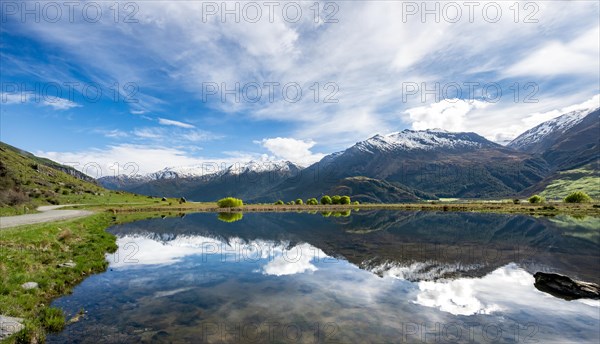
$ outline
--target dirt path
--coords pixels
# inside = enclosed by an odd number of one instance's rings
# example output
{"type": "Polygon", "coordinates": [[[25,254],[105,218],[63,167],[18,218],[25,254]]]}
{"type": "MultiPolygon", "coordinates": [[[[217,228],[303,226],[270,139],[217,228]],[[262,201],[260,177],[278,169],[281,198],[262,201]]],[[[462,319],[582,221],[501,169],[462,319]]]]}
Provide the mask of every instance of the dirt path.
{"type": "Polygon", "coordinates": [[[59,208],[78,205],[76,204],[71,204],[69,205],[41,206],[36,209],[41,213],[18,215],[19,216],[0,217],[0,229],[3,229],[17,226],[63,220],[87,216],[92,214],[92,211],[82,210],[58,210],[59,208]]]}

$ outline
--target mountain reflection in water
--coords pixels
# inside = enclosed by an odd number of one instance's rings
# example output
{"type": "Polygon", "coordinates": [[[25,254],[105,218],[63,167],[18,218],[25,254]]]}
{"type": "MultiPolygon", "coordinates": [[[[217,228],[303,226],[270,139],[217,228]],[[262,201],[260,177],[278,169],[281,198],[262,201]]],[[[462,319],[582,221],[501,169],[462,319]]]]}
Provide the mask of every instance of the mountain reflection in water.
{"type": "Polygon", "coordinates": [[[350,217],[324,218],[317,214],[245,214],[242,220],[230,223],[219,221],[214,214],[193,214],[182,218],[152,219],[113,227],[109,230],[118,236],[119,252],[108,257],[112,271],[86,279],[72,294],[53,303],[74,315],[81,307],[89,311],[86,318],[60,334],[48,337],[49,342],[75,341],[236,342],[327,342],[333,339],[343,343],[380,342],[410,342],[436,339],[448,342],[514,341],[536,340],[544,342],[598,342],[600,303],[592,300],[567,301],[555,298],[534,288],[532,273],[539,271],[557,272],[597,283],[599,251],[597,219],[587,219],[581,228],[571,219],[537,219],[525,216],[484,214],[396,212],[354,212],[350,217]]]}

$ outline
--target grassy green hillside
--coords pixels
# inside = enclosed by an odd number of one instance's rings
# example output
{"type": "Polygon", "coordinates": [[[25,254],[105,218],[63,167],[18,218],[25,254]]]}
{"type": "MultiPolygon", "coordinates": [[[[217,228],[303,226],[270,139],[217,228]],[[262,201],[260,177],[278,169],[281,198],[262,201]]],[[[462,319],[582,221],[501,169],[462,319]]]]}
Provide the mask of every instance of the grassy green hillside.
{"type": "Polygon", "coordinates": [[[87,204],[98,203],[137,202],[147,202],[146,197],[122,192],[109,191],[96,184],[93,179],[67,166],[61,165],[48,159],[40,158],[4,143],[0,142],[0,215],[5,216],[34,212],[37,206],[51,204],[64,204],[83,203],[87,204]]]}
{"type": "Polygon", "coordinates": [[[600,170],[594,168],[592,164],[581,167],[581,168],[558,172],[550,182],[548,183],[540,194],[547,199],[563,199],[569,194],[576,191],[582,191],[587,193],[591,197],[596,200],[600,199],[600,170]]]}

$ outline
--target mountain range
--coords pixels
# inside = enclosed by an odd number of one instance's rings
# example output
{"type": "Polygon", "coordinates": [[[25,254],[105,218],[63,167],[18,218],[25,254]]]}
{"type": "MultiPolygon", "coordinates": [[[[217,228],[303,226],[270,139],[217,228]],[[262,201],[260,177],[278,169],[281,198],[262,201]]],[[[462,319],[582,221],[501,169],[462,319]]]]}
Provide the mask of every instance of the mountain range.
{"type": "MultiPolygon", "coordinates": [[[[357,143],[343,151],[327,155],[320,161],[305,168],[289,161],[257,161],[229,166],[203,165],[165,168],[150,174],[129,176],[123,175],[103,177],[96,181],[105,188],[155,196],[184,197],[194,201],[211,201],[226,196],[239,197],[249,201],[272,202],[278,199],[288,200],[298,198],[319,197],[325,194],[349,195],[354,199],[365,202],[404,202],[445,197],[476,198],[489,198],[506,197],[541,190],[566,171],[583,167],[597,171],[600,158],[599,136],[600,108],[569,112],[526,131],[505,146],[493,142],[473,132],[449,132],[441,129],[417,130],[405,130],[385,135],[377,135],[357,143]]],[[[81,179],[90,181],[88,177],[72,169],[65,172],[81,179]]]]}

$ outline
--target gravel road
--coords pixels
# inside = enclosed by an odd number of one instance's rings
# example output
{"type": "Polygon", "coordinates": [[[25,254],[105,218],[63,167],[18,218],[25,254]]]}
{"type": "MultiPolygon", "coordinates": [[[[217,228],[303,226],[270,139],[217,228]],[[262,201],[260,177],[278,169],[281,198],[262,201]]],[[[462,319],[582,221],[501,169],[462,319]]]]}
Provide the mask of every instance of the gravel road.
{"type": "Polygon", "coordinates": [[[36,209],[41,213],[19,215],[17,216],[0,217],[0,229],[3,229],[18,226],[32,224],[70,219],[91,215],[94,212],[85,210],[57,210],[61,208],[78,205],[76,204],[72,204],[70,205],[40,206],[36,209]]]}

